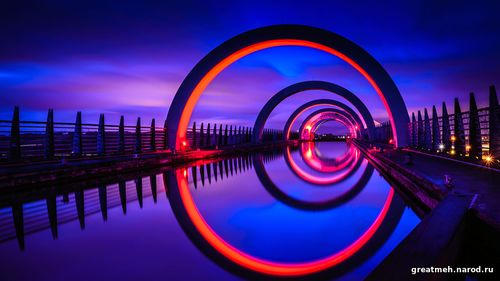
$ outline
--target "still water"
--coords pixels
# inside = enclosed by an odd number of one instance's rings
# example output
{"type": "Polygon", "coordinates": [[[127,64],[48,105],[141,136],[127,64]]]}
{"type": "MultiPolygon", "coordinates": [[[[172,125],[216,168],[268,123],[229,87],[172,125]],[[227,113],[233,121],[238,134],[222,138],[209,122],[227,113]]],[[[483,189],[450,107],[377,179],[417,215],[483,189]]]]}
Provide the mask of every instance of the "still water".
{"type": "Polygon", "coordinates": [[[228,159],[200,162],[174,169],[164,168],[155,171],[126,175],[25,193],[0,200],[0,280],[239,280],[250,279],[259,280],[282,276],[301,277],[307,280],[362,280],[404,239],[420,220],[354,146],[339,142],[305,143],[297,147],[228,159]]]}

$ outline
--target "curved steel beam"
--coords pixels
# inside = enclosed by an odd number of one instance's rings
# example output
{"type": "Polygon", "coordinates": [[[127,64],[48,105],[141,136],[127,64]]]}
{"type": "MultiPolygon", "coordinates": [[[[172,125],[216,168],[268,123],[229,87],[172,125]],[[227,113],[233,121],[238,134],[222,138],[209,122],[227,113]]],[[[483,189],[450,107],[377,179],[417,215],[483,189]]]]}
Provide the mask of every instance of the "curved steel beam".
{"type": "MultiPolygon", "coordinates": [[[[302,113],[311,108],[318,106],[335,106],[341,108],[347,112],[355,119],[357,124],[363,124],[357,113],[351,108],[342,102],[330,99],[318,99],[306,103],[301,106],[295,110],[286,122],[283,131],[285,139],[287,141],[290,137],[290,132],[292,127],[296,120],[302,113]]],[[[369,111],[367,112],[368,116],[361,116],[364,121],[365,125],[369,123],[367,120],[373,120],[373,119],[369,111]]],[[[370,138],[371,133],[368,130],[368,137],[370,138]]]]}
{"type": "Polygon", "coordinates": [[[288,97],[307,90],[323,90],[342,97],[349,101],[360,113],[365,121],[370,139],[374,137],[375,124],[371,115],[365,104],[353,93],[339,85],[333,83],[322,81],[304,81],[306,82],[301,82],[288,86],[280,91],[272,97],[268,101],[261,110],[255,121],[253,132],[255,142],[261,142],[265,124],[269,116],[276,106],[288,97]]]}
{"type": "Polygon", "coordinates": [[[399,91],[394,82],[382,66],[366,51],[351,41],[335,33],[322,29],[300,25],[274,25],[251,30],[231,38],[214,49],[203,58],[190,72],[181,84],[172,102],[167,115],[168,141],[170,149],[180,149],[186,145],[187,128],[193,111],[199,98],[205,89],[220,72],[239,59],[257,51],[280,46],[298,46],[311,48],[323,51],[342,59],[356,69],[359,73],[363,75],[380,97],[388,113],[394,134],[395,146],[407,146],[407,125],[409,121],[408,111],[399,91]]]}
{"type": "Polygon", "coordinates": [[[356,129],[357,126],[351,123],[347,119],[339,118],[340,116],[334,114],[332,115],[327,115],[326,117],[322,117],[322,119],[321,120],[317,120],[311,121],[310,126],[311,126],[310,133],[311,133],[315,134],[319,127],[325,123],[332,121],[334,121],[338,122],[342,124],[348,129],[350,134],[352,138],[357,138],[360,134],[359,130],[356,129]]]}
{"type": "MultiPolygon", "coordinates": [[[[343,123],[350,129],[354,129],[356,123],[352,124],[353,120],[349,119],[349,115],[344,111],[338,109],[330,108],[325,108],[323,109],[317,110],[307,116],[302,123],[299,130],[300,138],[302,138],[302,135],[306,125],[314,118],[315,118],[320,115],[326,113],[331,113],[339,116],[340,117],[345,118],[343,123]],[[347,121],[349,122],[344,122],[347,121]]],[[[330,118],[327,120],[332,120],[335,118],[330,118]]],[[[358,125],[358,134],[359,132],[359,123],[358,125]]]]}

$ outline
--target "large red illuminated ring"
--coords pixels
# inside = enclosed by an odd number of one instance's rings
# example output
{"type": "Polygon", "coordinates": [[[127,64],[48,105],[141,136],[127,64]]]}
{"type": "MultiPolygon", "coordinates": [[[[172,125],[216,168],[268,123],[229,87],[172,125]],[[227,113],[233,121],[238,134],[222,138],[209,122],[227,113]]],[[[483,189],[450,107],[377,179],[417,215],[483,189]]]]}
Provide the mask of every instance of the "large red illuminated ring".
{"type": "MultiPolygon", "coordinates": [[[[338,107],[342,109],[348,113],[355,119],[357,124],[363,124],[360,118],[355,111],[345,104],[335,100],[327,99],[316,99],[318,100],[313,100],[304,104],[295,110],[290,116],[286,122],[283,129],[284,135],[284,140],[290,140],[290,135],[291,129],[294,124],[299,116],[306,111],[314,107],[321,106],[334,106],[338,107]]],[[[367,111],[368,117],[364,117],[362,113],[361,117],[363,118],[365,124],[370,124],[366,119],[372,120],[373,125],[373,120],[368,110],[367,111]]],[[[370,130],[367,131],[370,132],[370,130]]]]}
{"type": "Polygon", "coordinates": [[[310,122],[311,130],[310,128],[310,133],[315,134],[316,134],[317,130],[324,124],[333,121],[339,122],[340,124],[344,125],[344,127],[348,129],[349,133],[348,137],[356,138],[361,134],[357,126],[346,119],[340,118],[336,114],[330,115],[327,114],[327,116],[315,120],[310,122]]]}
{"type": "MultiPolygon", "coordinates": [[[[274,109],[282,102],[289,97],[302,92],[310,90],[319,90],[342,97],[348,101],[358,110],[365,121],[367,128],[366,132],[368,138],[373,138],[375,127],[374,122],[368,109],[356,95],[348,90],[336,84],[323,81],[306,81],[294,84],[293,84],[281,90],[269,99],[259,112],[253,127],[253,138],[257,144],[262,141],[262,137],[265,124],[274,109]]],[[[342,103],[336,102],[337,106],[343,109],[355,118],[357,116],[356,122],[361,125],[358,128],[363,129],[363,124],[355,112],[349,107],[342,103]]],[[[285,133],[285,140],[289,137],[289,133],[285,133]]],[[[290,130],[285,130],[286,132],[290,130]]]]}
{"type": "Polygon", "coordinates": [[[313,122],[311,122],[311,128],[310,132],[314,134],[316,134],[316,133],[323,124],[333,121],[339,122],[340,123],[349,130],[349,133],[351,137],[355,138],[359,135],[357,130],[355,130],[355,125],[354,125],[347,120],[339,119],[338,116],[332,116],[334,117],[329,116],[331,117],[326,117],[326,119],[317,120],[313,122]]]}
{"type": "Polygon", "coordinates": [[[299,129],[299,138],[303,139],[302,137],[306,128],[309,127],[309,133],[314,133],[313,128],[314,123],[322,119],[329,120],[335,120],[341,123],[348,128],[351,133],[352,134],[356,135],[360,133],[359,131],[360,125],[352,122],[354,122],[347,112],[338,109],[332,108],[324,108],[315,111],[308,115],[302,122],[302,124],[299,129]],[[326,114],[328,114],[334,115],[332,116],[326,114]],[[322,118],[324,114],[325,118],[322,118]]]}
{"type": "Polygon", "coordinates": [[[349,64],[365,77],[380,97],[388,113],[394,135],[394,142],[396,146],[407,146],[407,126],[409,119],[407,108],[395,84],[382,66],[369,54],[356,44],[341,36],[329,31],[313,27],[298,25],[275,25],[248,31],[232,38],[215,48],[200,61],[190,72],[180,86],[169,109],[167,118],[168,136],[169,145],[171,149],[181,149],[186,142],[186,134],[191,115],[198,100],[202,93],[215,77],[228,66],[243,57],[257,51],[280,46],[301,46],[320,50],[336,56],[349,64]]]}
{"type": "Polygon", "coordinates": [[[336,114],[325,114],[325,116],[323,115],[319,118],[312,118],[315,120],[309,120],[309,122],[303,124],[303,127],[301,133],[304,133],[305,128],[310,127],[309,133],[310,133],[309,137],[310,136],[316,133],[320,126],[321,126],[325,123],[332,121],[335,121],[340,123],[349,130],[349,134],[348,137],[357,138],[357,136],[361,134],[360,133],[357,125],[355,125],[348,120],[343,118],[338,118],[341,117],[336,114]]]}
{"type": "Polygon", "coordinates": [[[327,121],[335,121],[339,122],[345,126],[352,134],[354,131],[359,132],[359,125],[351,118],[347,112],[337,109],[333,108],[324,108],[315,111],[310,114],[303,120],[301,125],[299,128],[299,134],[303,133],[308,126],[310,132],[315,132],[315,131],[321,123],[318,122],[327,121]]]}
{"type": "MultiPolygon", "coordinates": [[[[196,243],[195,244],[205,253],[213,254],[225,259],[245,270],[256,273],[266,275],[296,277],[315,274],[328,270],[341,264],[348,259],[355,258],[361,250],[372,242],[371,240],[381,240],[376,234],[381,233],[381,229],[386,229],[383,223],[387,216],[393,212],[397,220],[392,217],[388,220],[391,225],[391,229],[396,226],[404,208],[401,200],[396,196],[394,196],[394,189],[390,190],[380,213],[370,226],[357,240],[341,251],[325,258],[309,262],[286,263],[282,262],[276,262],[265,260],[252,256],[237,249],[222,239],[208,224],[204,219],[197,208],[190,193],[185,173],[186,169],[176,169],[178,170],[166,172],[165,179],[169,188],[167,190],[172,209],[184,230],[196,243]],[[210,249],[206,249],[207,245],[210,249]]],[[[386,239],[389,236],[385,233],[382,239],[386,239]]]]}

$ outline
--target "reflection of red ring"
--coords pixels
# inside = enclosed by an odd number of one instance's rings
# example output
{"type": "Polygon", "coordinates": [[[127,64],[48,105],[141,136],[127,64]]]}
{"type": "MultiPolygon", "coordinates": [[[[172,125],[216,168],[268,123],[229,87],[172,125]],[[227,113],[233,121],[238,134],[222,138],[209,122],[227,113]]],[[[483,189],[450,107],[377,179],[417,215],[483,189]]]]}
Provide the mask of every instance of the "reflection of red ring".
{"type": "Polygon", "coordinates": [[[333,173],[339,171],[343,169],[350,163],[355,160],[354,157],[355,153],[352,153],[353,149],[353,146],[350,146],[349,149],[343,156],[340,160],[335,162],[335,165],[329,165],[322,159],[318,156],[315,147],[315,142],[302,142],[300,151],[302,158],[307,165],[313,169],[320,172],[329,173],[333,173]]]}
{"type": "Polygon", "coordinates": [[[380,213],[367,230],[355,241],[341,251],[328,257],[316,261],[300,263],[286,263],[274,262],[260,259],[245,253],[237,249],[222,239],[208,224],[201,215],[195,204],[188,187],[187,178],[184,176],[183,169],[178,169],[175,173],[177,182],[179,183],[179,195],[187,213],[194,226],[207,242],[226,258],[245,268],[264,274],[279,276],[300,276],[319,272],[332,267],[344,261],[353,255],[370,240],[380,226],[389,210],[395,191],[391,188],[380,213]]]}
{"type": "Polygon", "coordinates": [[[307,182],[314,184],[321,185],[327,185],[339,182],[345,178],[346,176],[350,175],[350,172],[356,164],[357,161],[360,156],[360,153],[357,149],[354,154],[354,161],[352,161],[348,169],[344,172],[327,178],[319,177],[310,174],[306,172],[301,168],[295,162],[291,156],[290,147],[285,148],[285,159],[294,173],[299,177],[307,182]]]}

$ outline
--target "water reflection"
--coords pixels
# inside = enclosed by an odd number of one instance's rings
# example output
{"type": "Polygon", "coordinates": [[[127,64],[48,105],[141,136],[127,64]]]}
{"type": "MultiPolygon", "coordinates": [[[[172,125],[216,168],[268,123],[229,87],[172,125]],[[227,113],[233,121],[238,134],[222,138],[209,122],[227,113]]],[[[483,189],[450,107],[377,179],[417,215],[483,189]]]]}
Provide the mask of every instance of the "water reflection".
{"type": "MultiPolygon", "coordinates": [[[[153,244],[160,249],[166,242],[163,237],[157,237],[146,229],[151,226],[156,231],[169,233],[168,239],[182,245],[182,251],[153,251],[146,255],[135,255],[136,249],[127,256],[127,260],[137,268],[140,263],[149,268],[148,261],[157,260],[167,261],[172,269],[185,256],[192,260],[202,276],[204,271],[215,272],[218,280],[232,280],[236,278],[265,279],[281,276],[310,279],[362,279],[393,249],[418,222],[418,218],[406,208],[402,200],[355,148],[344,143],[303,143],[299,146],[262,153],[212,161],[199,162],[194,165],[173,169],[163,167],[156,170],[93,180],[69,185],[30,190],[0,197],[0,258],[19,254],[4,246],[17,237],[19,249],[25,249],[25,237],[49,230],[53,239],[60,239],[60,228],[74,220],[83,231],[95,214],[104,222],[111,221],[125,225],[126,231],[114,224],[95,225],[95,219],[92,228],[104,228],[113,233],[113,240],[106,236],[98,236],[92,239],[103,239],[109,250],[92,259],[106,260],[125,245],[117,242],[131,235],[140,242],[143,235],[148,242],[142,246],[138,241],[136,247],[147,248],[153,244]],[[150,215],[142,214],[141,223],[127,223],[120,217],[110,215],[110,210],[117,208],[124,215],[131,209],[142,209],[159,202],[158,195],[165,191],[169,204],[159,204],[160,211],[150,215]],[[221,268],[235,274],[231,275],[214,269],[186,244],[186,237],[202,253],[221,268]],[[176,226],[164,223],[163,217],[174,216],[186,236],[174,235],[176,226]],[[139,224],[146,230],[137,229],[139,224]]],[[[55,253],[37,253],[39,243],[46,243],[43,237],[28,243],[25,253],[41,258],[48,254],[54,261],[70,259],[90,245],[79,245],[60,254],[58,242],[51,245],[55,253]]],[[[178,270],[172,273],[170,280],[188,280],[197,273],[178,270]]],[[[117,271],[112,268],[100,268],[120,279],[127,278],[127,270],[117,271]]],[[[11,268],[26,266],[13,261],[31,263],[20,256],[11,262],[11,268]]],[[[150,271],[149,276],[158,279],[162,276],[160,270],[155,276],[150,271]]],[[[17,276],[14,271],[4,275],[0,269],[0,275],[17,276]]],[[[48,270],[44,279],[54,279],[48,270]]],[[[84,240],[86,232],[81,232],[79,240],[84,240]]],[[[43,274],[45,269],[39,269],[38,274],[43,274]]]]}
{"type": "MultiPolygon", "coordinates": [[[[397,225],[404,211],[404,204],[400,197],[394,195],[394,190],[390,189],[378,214],[365,231],[351,243],[329,255],[316,259],[297,262],[284,262],[267,259],[249,253],[224,239],[208,222],[198,208],[189,187],[187,173],[185,169],[166,172],[166,182],[170,188],[168,193],[172,208],[179,222],[188,235],[198,247],[214,260],[223,265],[244,276],[259,274],[275,276],[302,277],[314,274],[316,278],[329,277],[340,274],[362,262],[373,254],[391,234],[397,225]]],[[[347,172],[341,172],[342,177],[359,168],[359,164],[364,161],[364,171],[358,181],[345,192],[331,199],[311,202],[289,196],[278,187],[267,174],[264,163],[265,157],[261,154],[253,155],[253,164],[257,175],[261,183],[270,194],[280,202],[297,209],[310,211],[327,210],[346,203],[353,198],[365,187],[373,172],[373,167],[362,158],[357,150],[350,147],[346,154],[353,154],[356,165],[347,167],[347,172]]],[[[329,177],[327,182],[318,180],[319,177],[309,175],[301,169],[292,161],[291,150],[288,146],[284,152],[284,158],[295,174],[308,175],[299,177],[313,184],[335,184],[340,177],[335,176],[333,181],[329,177]]],[[[300,149],[302,158],[306,161],[313,158],[307,156],[308,149],[300,149]]],[[[325,166],[329,167],[336,161],[328,161],[325,166]]],[[[199,171],[204,171],[201,165],[199,171]]],[[[342,157],[343,160],[351,157],[342,157]]]]}

